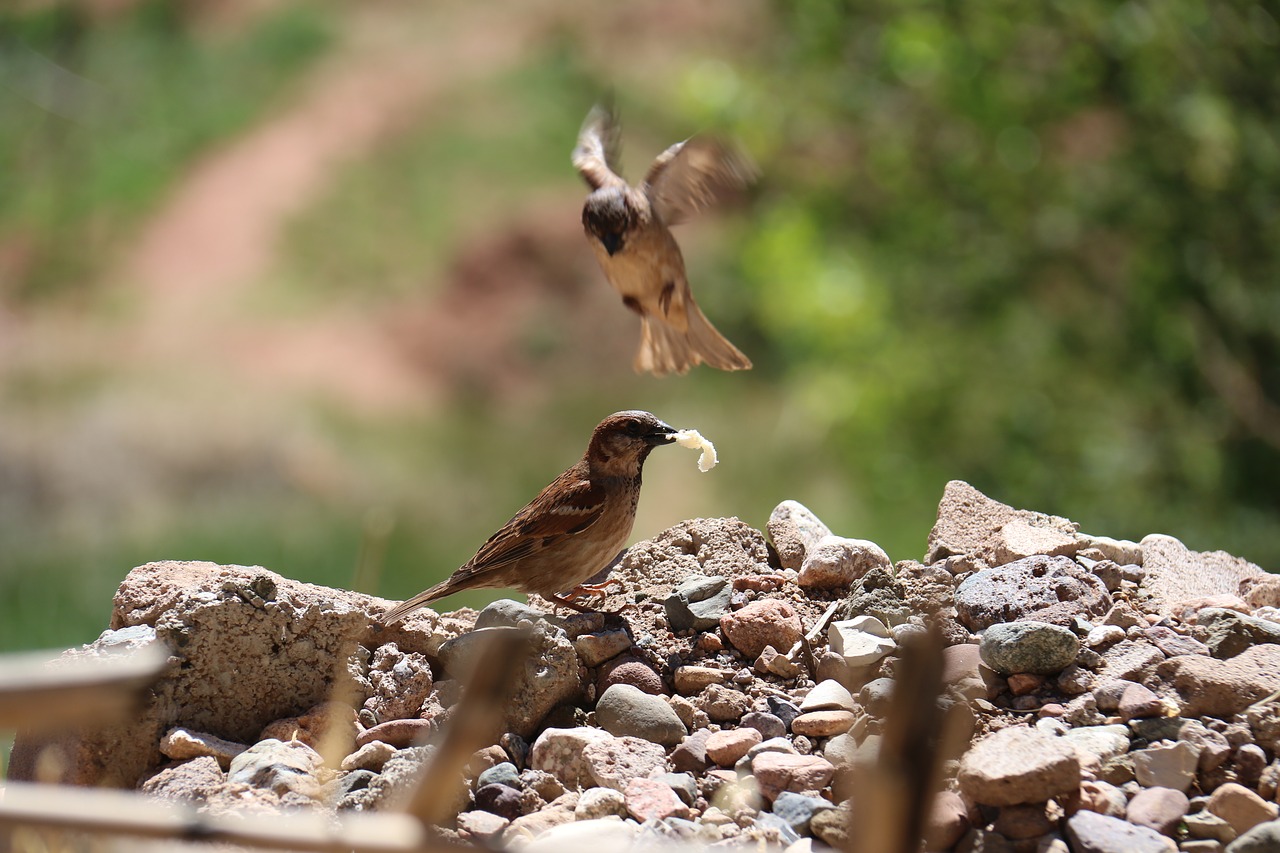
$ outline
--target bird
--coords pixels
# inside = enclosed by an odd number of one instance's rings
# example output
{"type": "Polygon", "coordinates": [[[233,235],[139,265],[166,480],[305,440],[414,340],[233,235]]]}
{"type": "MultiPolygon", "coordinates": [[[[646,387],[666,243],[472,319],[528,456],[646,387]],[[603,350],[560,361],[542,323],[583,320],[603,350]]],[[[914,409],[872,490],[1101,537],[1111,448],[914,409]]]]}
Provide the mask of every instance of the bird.
{"type": "Polygon", "coordinates": [[[641,318],[641,343],[633,364],[636,373],[683,374],[701,362],[725,371],[750,369],[753,363],[709,322],[695,301],[688,282],[682,253],[670,229],[729,192],[744,189],[755,177],[754,165],[733,145],[713,136],[697,135],[669,147],[654,160],[641,184],[633,187],[615,171],[620,144],[620,126],[612,108],[598,105],[590,111],[581,129],[571,161],[591,189],[581,214],[584,230],[605,277],[622,298],[623,304],[641,318]]]}
{"type": "MultiPolygon", "coordinates": [[[[544,489],[481,546],[474,556],[445,580],[392,608],[379,621],[388,626],[425,604],[463,590],[489,588],[513,588],[538,595],[581,612],[587,610],[562,592],[574,590],[611,563],[625,546],[631,532],[640,493],[642,466],[653,449],[674,442],[678,431],[647,411],[631,410],[610,414],[596,426],[584,455],[544,489]]],[[[597,591],[589,586],[579,594],[597,591]]]]}

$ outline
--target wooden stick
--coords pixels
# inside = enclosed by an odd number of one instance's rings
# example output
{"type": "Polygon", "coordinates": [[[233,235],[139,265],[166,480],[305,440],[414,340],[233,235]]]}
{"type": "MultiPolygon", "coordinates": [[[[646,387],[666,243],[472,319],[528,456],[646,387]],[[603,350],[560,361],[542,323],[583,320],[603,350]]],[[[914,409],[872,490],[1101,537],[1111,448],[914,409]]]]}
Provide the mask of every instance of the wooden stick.
{"type": "Polygon", "coordinates": [[[144,691],[158,680],[169,658],[168,650],[158,643],[126,653],[60,658],[56,652],[35,652],[0,656],[0,729],[39,731],[63,728],[79,723],[120,717],[134,710],[143,697],[144,691]]]}

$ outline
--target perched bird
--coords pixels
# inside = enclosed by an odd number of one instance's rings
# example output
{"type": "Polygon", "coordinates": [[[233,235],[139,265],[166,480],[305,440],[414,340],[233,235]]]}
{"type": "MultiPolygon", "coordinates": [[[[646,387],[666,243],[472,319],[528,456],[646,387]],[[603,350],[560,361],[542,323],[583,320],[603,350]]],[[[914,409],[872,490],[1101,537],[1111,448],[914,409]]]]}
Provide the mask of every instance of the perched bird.
{"type": "Polygon", "coordinates": [[[752,165],[726,141],[700,135],[673,145],[656,158],[640,186],[632,187],[616,173],[620,130],[612,110],[598,106],[588,113],[571,160],[591,188],[582,212],[584,229],[608,281],[621,294],[623,303],[641,317],[641,345],[633,363],[636,372],[685,373],[700,362],[724,370],[750,369],[751,361],[712,326],[693,299],[681,251],[669,229],[710,204],[724,193],[745,187],[755,177],[752,165]]]}
{"type": "Polygon", "coordinates": [[[624,411],[610,415],[597,425],[584,456],[556,479],[481,546],[477,553],[449,578],[391,609],[381,620],[389,625],[426,603],[462,590],[486,588],[515,588],[581,610],[582,606],[558,593],[573,590],[609,564],[625,546],[632,528],[640,491],[642,466],[654,447],[672,443],[677,430],[645,411],[624,411]]]}

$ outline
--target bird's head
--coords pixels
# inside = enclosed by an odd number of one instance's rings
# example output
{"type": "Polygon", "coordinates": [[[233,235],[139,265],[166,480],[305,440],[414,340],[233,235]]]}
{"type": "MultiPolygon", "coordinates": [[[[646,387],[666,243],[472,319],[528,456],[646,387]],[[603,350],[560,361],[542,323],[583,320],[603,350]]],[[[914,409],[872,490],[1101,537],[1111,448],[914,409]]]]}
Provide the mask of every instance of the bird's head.
{"type": "Polygon", "coordinates": [[[604,419],[595,429],[588,450],[588,459],[593,469],[612,474],[638,474],[645,459],[655,447],[672,443],[677,430],[665,423],[649,412],[633,410],[615,413],[604,419]]]}
{"type": "Polygon", "coordinates": [[[592,192],[587,198],[583,208],[582,219],[586,233],[600,242],[611,257],[623,248],[627,234],[642,220],[642,214],[625,187],[606,186],[592,192]]]}

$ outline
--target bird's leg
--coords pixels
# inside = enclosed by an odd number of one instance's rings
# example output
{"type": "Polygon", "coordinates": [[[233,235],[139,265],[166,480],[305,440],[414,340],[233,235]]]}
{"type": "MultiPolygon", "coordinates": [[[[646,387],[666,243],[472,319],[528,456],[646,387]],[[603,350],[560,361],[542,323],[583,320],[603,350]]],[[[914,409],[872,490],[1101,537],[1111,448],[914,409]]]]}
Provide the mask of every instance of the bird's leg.
{"type": "Polygon", "coordinates": [[[543,597],[558,604],[572,609],[580,613],[588,613],[597,612],[592,609],[579,604],[571,598],[562,597],[558,595],[550,593],[543,593],[543,597]]]}
{"type": "Polygon", "coordinates": [[[574,600],[585,597],[606,596],[608,587],[612,585],[623,585],[623,581],[618,578],[609,578],[598,584],[583,583],[575,587],[567,593],[567,598],[574,600]]]}

